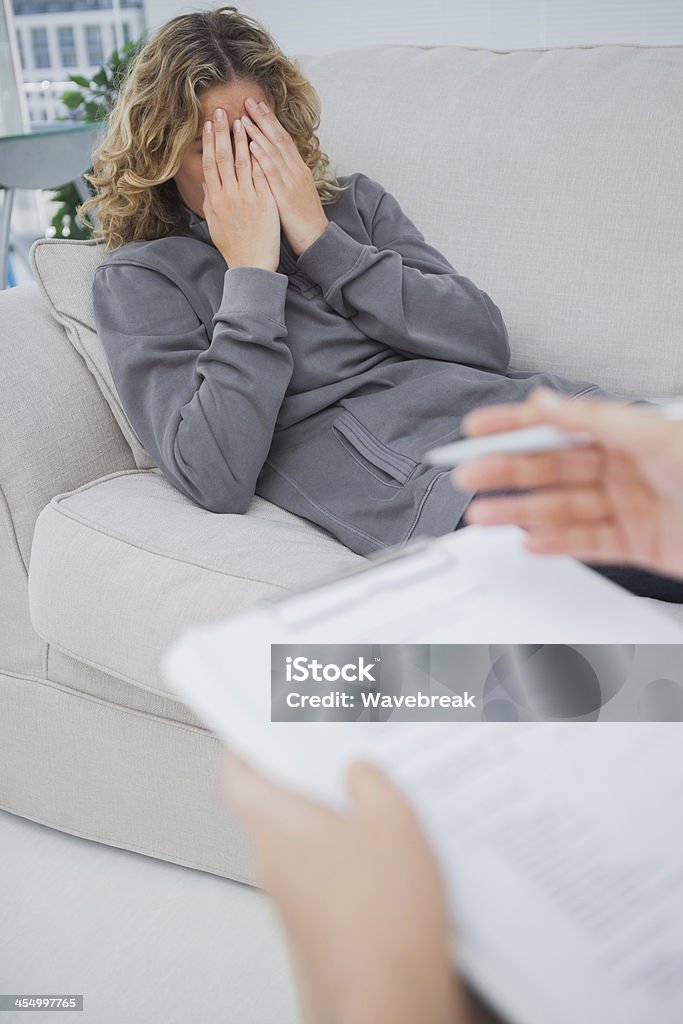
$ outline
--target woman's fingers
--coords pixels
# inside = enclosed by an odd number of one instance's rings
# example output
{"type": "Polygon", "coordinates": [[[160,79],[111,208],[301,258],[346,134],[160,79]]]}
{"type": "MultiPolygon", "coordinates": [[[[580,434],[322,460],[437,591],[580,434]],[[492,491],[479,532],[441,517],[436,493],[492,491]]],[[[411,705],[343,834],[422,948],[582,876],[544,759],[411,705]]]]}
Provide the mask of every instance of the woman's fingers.
{"type": "Polygon", "coordinates": [[[228,119],[224,110],[218,107],[214,113],[214,138],[215,160],[222,185],[229,186],[236,182],[228,119]]]}
{"type": "Polygon", "coordinates": [[[457,487],[469,490],[478,490],[514,487],[525,488],[564,484],[585,484],[600,480],[603,473],[603,453],[597,446],[590,446],[574,449],[514,455],[499,456],[493,455],[478,458],[456,467],[451,476],[457,487]]]}
{"type": "Polygon", "coordinates": [[[240,183],[253,187],[258,195],[270,190],[265,174],[258,161],[250,151],[250,145],[243,118],[235,119],[234,126],[235,149],[236,153],[235,164],[238,169],[238,176],[240,183]]]}
{"type": "Polygon", "coordinates": [[[246,119],[246,129],[252,140],[258,144],[261,150],[273,160],[280,159],[292,170],[301,159],[293,139],[280,122],[272,110],[264,110],[261,103],[254,105],[245,102],[245,107],[248,111],[246,119]]]}
{"type": "Polygon", "coordinates": [[[238,181],[241,186],[252,184],[252,163],[248,146],[248,142],[242,121],[237,117],[233,123],[233,137],[235,144],[235,152],[234,165],[238,181]]]}
{"type": "Polygon", "coordinates": [[[202,168],[209,202],[215,203],[221,187],[221,182],[215,158],[215,148],[213,124],[212,120],[207,120],[204,124],[202,146],[202,168]]]}
{"type": "Polygon", "coordinates": [[[262,133],[257,126],[247,115],[243,115],[243,120],[245,131],[251,138],[249,148],[256,164],[262,165],[271,180],[276,178],[282,181],[286,178],[289,169],[283,153],[280,148],[262,133]]]}
{"type": "Polygon", "coordinates": [[[613,518],[610,506],[600,486],[578,486],[570,488],[547,489],[518,496],[474,499],[469,505],[465,513],[465,519],[468,524],[505,524],[512,523],[520,526],[573,524],[583,522],[608,521],[613,518]]]}

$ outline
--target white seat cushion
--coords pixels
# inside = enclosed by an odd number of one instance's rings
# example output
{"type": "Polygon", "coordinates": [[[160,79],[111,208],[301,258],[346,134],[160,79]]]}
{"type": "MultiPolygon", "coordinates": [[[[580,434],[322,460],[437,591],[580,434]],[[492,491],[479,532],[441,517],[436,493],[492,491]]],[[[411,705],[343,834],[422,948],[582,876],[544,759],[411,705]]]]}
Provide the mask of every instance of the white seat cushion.
{"type": "Polygon", "coordinates": [[[329,576],[337,576],[366,562],[322,529],[256,496],[247,515],[221,515],[204,510],[172,486],[158,469],[117,472],[52,499],[38,517],[31,554],[29,577],[30,612],[34,628],[42,637],[68,655],[137,686],[169,696],[157,664],[163,648],[187,626],[216,621],[329,576]]]}

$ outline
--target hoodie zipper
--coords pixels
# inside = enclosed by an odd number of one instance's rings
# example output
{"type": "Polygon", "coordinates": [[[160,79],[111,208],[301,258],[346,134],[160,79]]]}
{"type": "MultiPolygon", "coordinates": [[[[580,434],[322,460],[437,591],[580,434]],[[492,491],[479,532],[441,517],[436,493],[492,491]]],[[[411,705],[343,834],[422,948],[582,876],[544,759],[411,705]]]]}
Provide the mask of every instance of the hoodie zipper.
{"type": "Polygon", "coordinates": [[[284,235],[281,232],[280,262],[288,276],[291,274],[295,274],[299,271],[292,251],[284,235]]]}

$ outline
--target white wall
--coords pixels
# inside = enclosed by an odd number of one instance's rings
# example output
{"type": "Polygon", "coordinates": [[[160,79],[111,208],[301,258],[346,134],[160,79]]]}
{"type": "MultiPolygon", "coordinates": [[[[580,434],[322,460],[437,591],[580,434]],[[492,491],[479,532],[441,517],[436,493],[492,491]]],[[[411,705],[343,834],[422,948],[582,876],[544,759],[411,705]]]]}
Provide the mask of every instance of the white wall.
{"type": "MultiPolygon", "coordinates": [[[[261,21],[289,55],[316,55],[331,51],[385,43],[431,46],[449,44],[497,49],[532,48],[620,43],[651,45],[683,44],[683,0],[516,0],[403,0],[346,0],[342,3],[325,0],[232,0],[240,11],[261,21]]],[[[148,24],[155,28],[175,15],[220,6],[215,0],[181,4],[174,0],[145,0],[148,24]]]]}

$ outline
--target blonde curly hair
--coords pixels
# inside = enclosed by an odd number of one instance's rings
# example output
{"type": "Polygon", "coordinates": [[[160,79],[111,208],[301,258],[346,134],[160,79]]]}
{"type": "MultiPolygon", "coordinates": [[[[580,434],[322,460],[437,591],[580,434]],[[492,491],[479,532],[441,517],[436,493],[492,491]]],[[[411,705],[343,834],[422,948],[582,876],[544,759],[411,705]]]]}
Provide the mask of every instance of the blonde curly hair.
{"type": "Polygon", "coordinates": [[[202,124],[201,94],[209,88],[244,79],[260,84],[273,103],[278,119],[295,142],[302,158],[312,172],[322,204],[335,202],[350,185],[342,186],[328,169],[329,159],[321,149],[315,130],[320,124],[320,99],[296,61],[285,56],[268,32],[257,21],[239,12],[235,6],[222,6],[210,11],[177,16],[165,24],[135,55],[108,120],[106,133],[93,152],[92,174],[85,174],[97,193],[77,208],[77,217],[110,251],[130,242],[186,233],[190,220],[173,179],[202,124]],[[87,211],[95,207],[100,228],[88,220],[87,211]]]}

